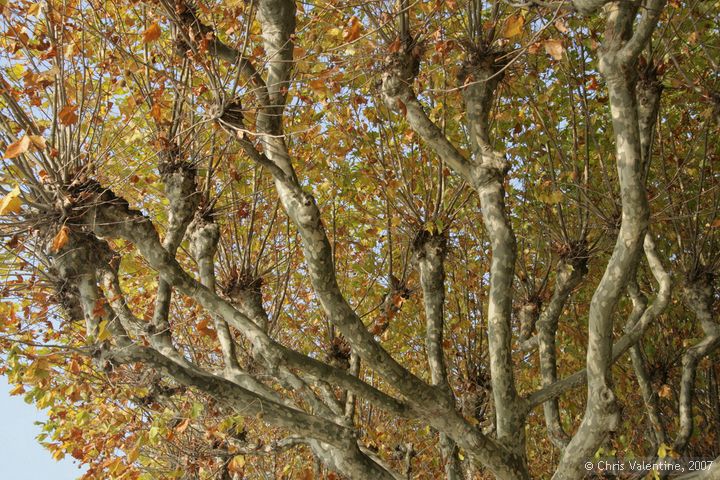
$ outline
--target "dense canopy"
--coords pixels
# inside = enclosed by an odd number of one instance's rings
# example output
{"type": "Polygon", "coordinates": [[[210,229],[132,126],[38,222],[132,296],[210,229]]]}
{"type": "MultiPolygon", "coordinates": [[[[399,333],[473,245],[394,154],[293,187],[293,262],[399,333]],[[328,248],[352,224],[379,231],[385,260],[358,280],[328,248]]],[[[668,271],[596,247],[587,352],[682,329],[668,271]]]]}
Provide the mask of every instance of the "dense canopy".
{"type": "MultiPolygon", "coordinates": [[[[0,370],[15,386],[12,392],[49,411],[39,439],[58,458],[72,456],[86,466],[85,479],[531,479],[580,480],[593,459],[712,460],[720,455],[719,280],[720,250],[720,2],[713,0],[346,1],[240,0],[0,0],[0,217],[2,292],[0,307],[0,370]]],[[[683,478],[718,478],[719,463],[683,478]]]]}

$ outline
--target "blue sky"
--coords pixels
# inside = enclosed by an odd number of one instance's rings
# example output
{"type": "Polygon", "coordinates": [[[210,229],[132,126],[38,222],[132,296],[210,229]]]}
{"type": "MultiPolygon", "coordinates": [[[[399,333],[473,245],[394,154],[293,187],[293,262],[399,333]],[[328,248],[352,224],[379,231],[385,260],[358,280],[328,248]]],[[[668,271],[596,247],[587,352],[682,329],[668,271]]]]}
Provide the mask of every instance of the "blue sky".
{"type": "Polygon", "coordinates": [[[10,388],[5,377],[0,374],[0,479],[7,480],[76,480],[82,473],[69,457],[59,463],[51,458],[50,452],[42,447],[35,438],[40,432],[41,428],[33,423],[45,419],[43,412],[37,410],[34,405],[29,405],[24,402],[21,396],[9,396],[10,388]]]}

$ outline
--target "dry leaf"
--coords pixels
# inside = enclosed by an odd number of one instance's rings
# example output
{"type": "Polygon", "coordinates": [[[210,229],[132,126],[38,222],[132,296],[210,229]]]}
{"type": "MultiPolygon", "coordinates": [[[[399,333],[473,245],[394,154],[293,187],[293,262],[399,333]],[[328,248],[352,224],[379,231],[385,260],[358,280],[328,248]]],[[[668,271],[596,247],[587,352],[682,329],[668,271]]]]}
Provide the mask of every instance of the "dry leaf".
{"type": "Polygon", "coordinates": [[[669,385],[665,384],[660,389],[658,393],[659,397],[664,398],[670,398],[672,394],[672,393],[671,389],[669,385]]]}
{"type": "Polygon", "coordinates": [[[52,251],[56,253],[60,251],[69,241],[69,228],[66,226],[61,227],[61,228],[53,239],[52,246],[52,251]]]}
{"type": "Polygon", "coordinates": [[[44,150],[46,146],[46,141],[42,136],[36,135],[30,135],[29,138],[34,147],[35,147],[40,150],[44,150]]]}
{"type": "Polygon", "coordinates": [[[161,30],[158,24],[154,22],[144,31],[143,36],[143,42],[148,43],[156,41],[161,36],[161,30]]]}
{"type": "Polygon", "coordinates": [[[160,123],[162,119],[162,112],[159,103],[155,102],[151,108],[150,111],[150,115],[156,122],[160,123]]]}
{"type": "Polygon", "coordinates": [[[309,82],[309,85],[311,89],[318,91],[324,91],[326,90],[325,86],[325,82],[321,79],[314,79],[309,82]]]}
{"type": "Polygon", "coordinates": [[[190,424],[190,420],[191,419],[187,418],[181,422],[175,429],[176,433],[180,434],[184,432],[188,427],[190,424]]]}
{"type": "Polygon", "coordinates": [[[6,215],[10,213],[20,213],[22,203],[19,197],[21,192],[18,186],[15,186],[0,202],[0,215],[6,215]]]}
{"type": "Polygon", "coordinates": [[[388,49],[389,53],[395,53],[400,52],[401,48],[402,50],[403,43],[399,36],[388,46],[388,49]]]}
{"type": "Polygon", "coordinates": [[[407,109],[406,105],[402,101],[398,99],[397,101],[398,107],[400,110],[403,116],[403,117],[407,116],[407,109]]]}
{"type": "Polygon", "coordinates": [[[228,471],[235,473],[241,473],[245,464],[245,457],[242,455],[235,455],[232,459],[228,464],[228,471]]]}
{"type": "Polygon", "coordinates": [[[550,55],[556,60],[561,60],[564,52],[564,48],[560,40],[545,40],[544,45],[545,51],[550,55]]]}
{"type": "Polygon", "coordinates": [[[521,34],[525,21],[525,17],[519,14],[509,16],[506,21],[502,32],[502,36],[506,38],[510,38],[521,34]]]}
{"type": "Polygon", "coordinates": [[[351,42],[359,38],[361,33],[362,25],[360,21],[356,17],[352,17],[350,23],[350,27],[346,29],[343,33],[343,39],[347,42],[351,42]]]}
{"type": "Polygon", "coordinates": [[[569,31],[568,27],[562,19],[559,19],[554,22],[556,29],[562,33],[567,34],[569,31]]]}
{"type": "Polygon", "coordinates": [[[31,140],[29,136],[25,135],[20,139],[8,146],[5,152],[4,157],[10,159],[14,158],[26,152],[29,148],[31,140]]]}
{"type": "Polygon", "coordinates": [[[61,124],[66,125],[71,125],[77,122],[78,118],[76,112],[78,106],[70,105],[65,105],[60,111],[58,115],[61,124]]]}

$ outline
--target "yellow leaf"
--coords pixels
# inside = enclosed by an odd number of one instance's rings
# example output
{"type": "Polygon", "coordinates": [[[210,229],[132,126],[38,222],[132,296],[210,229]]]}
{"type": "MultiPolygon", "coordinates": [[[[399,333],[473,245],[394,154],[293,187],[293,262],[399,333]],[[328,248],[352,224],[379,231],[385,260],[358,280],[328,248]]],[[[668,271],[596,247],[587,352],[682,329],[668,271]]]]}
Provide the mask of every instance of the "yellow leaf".
{"type": "Polygon", "coordinates": [[[28,16],[37,16],[40,11],[40,7],[41,7],[40,3],[34,3],[28,8],[27,13],[28,16]]]}
{"type": "Polygon", "coordinates": [[[550,55],[556,60],[561,60],[564,52],[564,48],[560,40],[545,40],[544,45],[545,51],[550,55]]]}
{"type": "Polygon", "coordinates": [[[106,320],[102,320],[99,325],[97,340],[98,342],[102,342],[110,338],[110,334],[107,328],[108,321],[106,320]]]}
{"type": "Polygon", "coordinates": [[[19,385],[18,385],[9,392],[11,396],[12,395],[19,395],[25,393],[25,390],[23,385],[21,384],[19,385]]]}
{"type": "Polygon", "coordinates": [[[522,33],[522,29],[526,20],[522,14],[516,14],[509,17],[506,21],[502,32],[502,36],[506,38],[510,38],[518,35],[522,33]]]}
{"type": "Polygon", "coordinates": [[[154,22],[147,28],[143,34],[143,43],[149,43],[155,41],[159,38],[161,34],[161,30],[158,24],[154,22]]]}
{"type": "Polygon", "coordinates": [[[10,213],[20,213],[22,204],[20,199],[18,198],[21,192],[18,186],[15,186],[0,202],[0,215],[6,215],[10,213]]]}
{"type": "Polygon", "coordinates": [[[231,472],[237,473],[241,472],[245,464],[245,457],[242,455],[236,455],[231,460],[228,465],[228,470],[231,472]]]}
{"type": "Polygon", "coordinates": [[[69,228],[66,226],[61,227],[61,228],[53,239],[52,246],[52,251],[56,253],[66,245],[69,240],[69,228]]]}
{"type": "Polygon", "coordinates": [[[5,152],[4,157],[10,159],[14,158],[26,152],[29,148],[31,140],[26,134],[21,139],[9,145],[8,146],[5,152]]]}
{"type": "Polygon", "coordinates": [[[36,148],[40,150],[44,150],[46,146],[46,142],[44,138],[42,136],[36,135],[30,135],[29,138],[31,142],[36,148]]]}

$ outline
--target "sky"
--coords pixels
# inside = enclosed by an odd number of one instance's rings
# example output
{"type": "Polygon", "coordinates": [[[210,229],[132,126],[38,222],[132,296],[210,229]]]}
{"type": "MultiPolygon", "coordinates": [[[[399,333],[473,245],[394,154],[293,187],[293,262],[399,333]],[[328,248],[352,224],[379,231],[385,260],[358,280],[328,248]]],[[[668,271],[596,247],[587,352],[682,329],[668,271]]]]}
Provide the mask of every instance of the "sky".
{"type": "Polygon", "coordinates": [[[45,415],[33,405],[26,404],[21,396],[9,396],[10,387],[5,376],[0,375],[0,480],[75,480],[81,475],[81,471],[69,457],[60,462],[53,460],[49,451],[42,447],[35,438],[41,432],[41,427],[33,423],[44,420],[45,415]]]}

